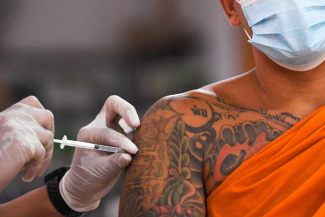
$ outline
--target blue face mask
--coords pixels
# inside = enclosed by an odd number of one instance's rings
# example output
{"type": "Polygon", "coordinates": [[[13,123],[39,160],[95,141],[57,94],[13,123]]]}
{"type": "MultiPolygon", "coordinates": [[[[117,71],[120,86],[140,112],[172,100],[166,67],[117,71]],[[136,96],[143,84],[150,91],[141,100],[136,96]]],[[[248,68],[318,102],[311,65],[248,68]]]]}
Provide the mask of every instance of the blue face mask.
{"type": "Polygon", "coordinates": [[[249,26],[253,29],[253,37],[248,41],[258,49],[280,65],[286,68],[297,71],[305,71],[313,69],[325,61],[325,0],[235,0],[240,3],[249,26]]]}

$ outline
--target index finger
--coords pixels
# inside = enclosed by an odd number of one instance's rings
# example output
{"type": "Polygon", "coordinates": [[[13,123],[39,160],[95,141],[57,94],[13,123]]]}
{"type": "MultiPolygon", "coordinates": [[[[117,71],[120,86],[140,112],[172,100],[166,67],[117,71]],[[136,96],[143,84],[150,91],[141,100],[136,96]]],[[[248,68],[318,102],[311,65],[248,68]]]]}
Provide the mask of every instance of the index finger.
{"type": "Polygon", "coordinates": [[[55,129],[54,121],[54,117],[53,113],[49,110],[45,109],[41,110],[42,109],[30,109],[32,110],[27,110],[21,113],[28,115],[29,116],[37,122],[38,122],[38,124],[44,128],[50,130],[54,135],[54,127],[55,129]]]}
{"type": "Polygon", "coordinates": [[[44,109],[43,105],[40,102],[35,96],[29,96],[27,97],[17,103],[22,103],[36,108],[43,109],[44,109]]]}
{"type": "Polygon", "coordinates": [[[134,107],[129,103],[120,97],[116,95],[115,95],[108,97],[101,111],[101,112],[105,111],[106,123],[107,124],[112,122],[117,115],[120,115],[130,127],[136,128],[140,126],[140,121],[137,113],[134,107]]]}

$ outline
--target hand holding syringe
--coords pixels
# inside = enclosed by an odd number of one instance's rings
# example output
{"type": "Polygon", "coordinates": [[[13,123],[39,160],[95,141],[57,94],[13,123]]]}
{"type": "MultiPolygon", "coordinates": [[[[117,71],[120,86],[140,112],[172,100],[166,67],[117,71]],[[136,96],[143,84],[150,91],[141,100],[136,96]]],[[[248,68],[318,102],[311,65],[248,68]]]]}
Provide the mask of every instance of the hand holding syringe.
{"type": "MultiPolygon", "coordinates": [[[[64,146],[69,146],[87,149],[103,151],[107,152],[118,153],[123,153],[126,151],[125,150],[121,148],[103,145],[94,144],[90,143],[83,142],[70,140],[67,140],[67,136],[65,134],[62,140],[54,139],[54,143],[58,143],[62,144],[60,146],[61,150],[62,148],[63,150],[64,146]]],[[[126,133],[130,133],[134,131],[134,129],[128,126],[123,118],[121,120],[120,118],[119,124],[124,131],[126,133]]]]}
{"type": "MultiPolygon", "coordinates": [[[[96,147],[96,144],[104,146],[109,145],[113,147],[115,152],[119,148],[125,150],[125,153],[119,153],[109,154],[104,151],[89,150],[84,147],[75,149],[72,163],[70,169],[63,177],[60,182],[60,193],[69,207],[78,212],[85,212],[96,208],[99,204],[100,199],[106,195],[108,191],[112,188],[117,181],[122,171],[131,163],[133,155],[138,152],[138,148],[132,141],[132,136],[134,129],[140,126],[140,120],[134,107],[123,99],[117,96],[109,96],[100,112],[92,122],[79,130],[77,140],[85,143],[74,143],[74,145],[88,143],[92,149],[96,147]]],[[[68,142],[62,141],[63,145],[68,142]]]]}
{"type": "Polygon", "coordinates": [[[101,151],[117,153],[121,153],[125,152],[123,149],[115,147],[110,146],[100,145],[90,143],[75,141],[71,140],[67,140],[67,136],[65,135],[62,140],[60,140],[54,139],[54,143],[61,143],[60,147],[61,147],[62,150],[64,147],[65,146],[69,146],[81,148],[88,149],[97,150],[101,151]]]}

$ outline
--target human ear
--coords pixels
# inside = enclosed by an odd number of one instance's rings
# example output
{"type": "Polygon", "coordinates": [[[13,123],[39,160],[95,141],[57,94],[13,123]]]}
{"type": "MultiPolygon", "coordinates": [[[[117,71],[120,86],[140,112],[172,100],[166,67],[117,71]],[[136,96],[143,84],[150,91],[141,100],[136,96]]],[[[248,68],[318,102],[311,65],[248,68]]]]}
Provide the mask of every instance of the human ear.
{"type": "Polygon", "coordinates": [[[241,24],[241,22],[238,15],[235,5],[235,0],[220,0],[220,2],[222,6],[226,16],[229,21],[230,25],[233,26],[240,26],[241,24]]]}

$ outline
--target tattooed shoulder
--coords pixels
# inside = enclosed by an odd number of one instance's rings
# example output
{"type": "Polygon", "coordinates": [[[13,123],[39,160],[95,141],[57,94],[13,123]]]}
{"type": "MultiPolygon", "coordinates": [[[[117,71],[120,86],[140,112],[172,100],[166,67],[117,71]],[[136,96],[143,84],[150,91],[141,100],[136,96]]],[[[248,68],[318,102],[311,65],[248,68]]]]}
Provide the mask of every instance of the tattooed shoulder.
{"type": "MultiPolygon", "coordinates": [[[[218,118],[211,127],[207,125],[203,132],[214,132],[209,134],[214,136],[210,140],[204,153],[203,173],[203,177],[205,185],[205,192],[207,196],[229,175],[243,162],[248,159],[264,147],[277,138],[301,119],[287,112],[275,113],[264,109],[248,108],[243,106],[230,103],[223,99],[217,97],[214,99],[204,99],[211,107],[213,116],[218,118]]],[[[201,131],[199,134],[203,135],[201,131]]]]}
{"type": "Polygon", "coordinates": [[[121,197],[119,216],[192,216],[196,217],[205,215],[205,197],[202,178],[203,158],[203,154],[202,147],[193,146],[194,136],[190,127],[198,127],[197,123],[203,125],[210,115],[211,109],[205,106],[209,104],[196,104],[196,110],[191,97],[183,96],[176,96],[161,99],[151,107],[145,115],[134,137],[134,141],[139,147],[139,152],[134,156],[131,164],[125,174],[121,197]],[[184,108],[189,106],[190,114],[184,108]]]}
{"type": "Polygon", "coordinates": [[[141,125],[135,134],[134,141],[139,147],[139,152],[133,157],[133,161],[125,173],[120,206],[119,216],[202,216],[206,215],[205,206],[205,198],[235,169],[244,161],[277,137],[293,125],[294,116],[288,113],[278,114],[272,114],[265,110],[259,110],[247,108],[229,103],[222,99],[212,97],[202,93],[178,95],[161,99],[150,108],[143,118],[141,125]]]}

